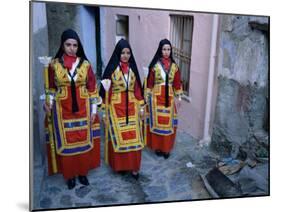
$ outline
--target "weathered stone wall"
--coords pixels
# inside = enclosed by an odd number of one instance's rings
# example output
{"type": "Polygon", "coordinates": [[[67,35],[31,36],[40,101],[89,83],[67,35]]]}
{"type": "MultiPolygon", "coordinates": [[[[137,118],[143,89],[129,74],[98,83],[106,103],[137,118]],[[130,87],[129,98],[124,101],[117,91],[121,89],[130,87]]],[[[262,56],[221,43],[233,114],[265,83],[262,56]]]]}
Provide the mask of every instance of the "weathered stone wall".
{"type": "Polygon", "coordinates": [[[211,147],[222,155],[225,156],[240,157],[244,158],[249,157],[268,157],[268,73],[268,37],[267,30],[263,28],[254,28],[248,23],[253,22],[266,27],[268,23],[268,17],[238,16],[221,16],[222,22],[220,36],[218,75],[218,94],[212,138],[211,147]]]}
{"type": "Polygon", "coordinates": [[[96,36],[95,11],[93,6],[85,6],[76,4],[54,3],[46,3],[48,26],[49,44],[49,48],[50,56],[55,56],[56,53],[60,45],[60,41],[61,35],[63,31],[69,28],[74,29],[78,34],[83,46],[86,55],[91,64],[94,71],[96,71],[97,67],[97,63],[96,58],[97,58],[96,49],[96,36]]]}
{"type": "Polygon", "coordinates": [[[60,39],[62,32],[66,29],[71,28],[78,32],[78,34],[81,30],[80,31],[79,18],[79,12],[78,14],[79,7],[76,5],[61,3],[63,4],[57,3],[46,3],[46,7],[48,24],[49,46],[49,52],[51,56],[55,56],[56,53],[60,45],[60,39]]]}

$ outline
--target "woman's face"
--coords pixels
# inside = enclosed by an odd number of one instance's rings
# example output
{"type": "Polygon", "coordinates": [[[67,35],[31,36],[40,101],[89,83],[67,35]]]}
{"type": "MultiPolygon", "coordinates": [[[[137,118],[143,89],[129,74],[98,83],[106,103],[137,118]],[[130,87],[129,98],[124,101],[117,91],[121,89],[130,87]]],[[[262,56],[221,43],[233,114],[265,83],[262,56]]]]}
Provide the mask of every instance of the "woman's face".
{"type": "Polygon", "coordinates": [[[124,48],[121,52],[120,60],[123,62],[128,62],[130,58],[131,54],[131,53],[129,48],[124,48]]]}
{"type": "Polygon", "coordinates": [[[73,39],[67,39],[64,43],[63,45],[64,51],[67,55],[72,56],[76,56],[77,50],[78,52],[78,44],[77,40],[73,39]]]}
{"type": "Polygon", "coordinates": [[[162,48],[162,56],[165,58],[169,58],[170,56],[171,50],[171,46],[168,44],[164,44],[162,48]]]}

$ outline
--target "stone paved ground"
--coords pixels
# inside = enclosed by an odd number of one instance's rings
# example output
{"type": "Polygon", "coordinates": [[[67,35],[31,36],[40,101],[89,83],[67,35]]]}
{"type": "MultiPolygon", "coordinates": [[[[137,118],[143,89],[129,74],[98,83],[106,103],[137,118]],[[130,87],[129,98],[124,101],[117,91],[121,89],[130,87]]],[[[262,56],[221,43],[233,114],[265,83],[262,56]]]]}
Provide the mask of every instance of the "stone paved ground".
{"type": "MultiPolygon", "coordinates": [[[[199,147],[196,140],[184,132],[178,131],[175,146],[170,157],[166,160],[162,157],[157,157],[153,152],[148,149],[144,149],[142,155],[142,160],[139,180],[137,181],[128,174],[124,175],[116,174],[104,163],[103,154],[101,159],[101,166],[94,170],[90,171],[88,177],[90,182],[90,186],[83,186],[77,182],[76,187],[69,191],[64,181],[62,175],[47,176],[40,168],[35,169],[34,178],[35,176],[34,197],[34,209],[53,208],[64,208],[86,206],[97,206],[136,203],[143,203],[169,201],[201,199],[211,198],[206,190],[200,177],[200,173],[204,172],[214,165],[216,156],[211,154],[207,147],[199,147]],[[191,162],[196,166],[192,168],[187,168],[186,163],[191,162]],[[41,185],[36,185],[37,179],[43,178],[41,185]]],[[[101,145],[101,152],[103,153],[103,145],[101,145]]]]}

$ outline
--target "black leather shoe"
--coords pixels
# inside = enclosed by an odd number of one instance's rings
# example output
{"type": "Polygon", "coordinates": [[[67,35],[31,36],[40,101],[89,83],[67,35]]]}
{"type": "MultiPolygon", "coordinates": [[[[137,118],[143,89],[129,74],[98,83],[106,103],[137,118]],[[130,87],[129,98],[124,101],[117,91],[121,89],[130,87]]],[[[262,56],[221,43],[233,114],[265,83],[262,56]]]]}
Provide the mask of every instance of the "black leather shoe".
{"type": "Polygon", "coordinates": [[[155,154],[160,157],[161,156],[164,154],[160,151],[158,149],[157,151],[156,149],[155,154]]]}
{"type": "Polygon", "coordinates": [[[124,176],[125,175],[127,174],[127,171],[118,171],[117,173],[124,176]]]}
{"type": "Polygon", "coordinates": [[[89,182],[86,176],[78,176],[79,182],[82,184],[87,186],[88,184],[89,186],[89,182]]]}
{"type": "Polygon", "coordinates": [[[170,153],[163,153],[163,157],[166,159],[168,159],[170,155],[170,153]]]}
{"type": "Polygon", "coordinates": [[[136,180],[140,179],[139,178],[139,173],[135,174],[131,173],[131,176],[136,180]]]}
{"type": "Polygon", "coordinates": [[[68,189],[70,189],[70,190],[74,188],[76,184],[75,179],[76,178],[71,178],[73,179],[68,179],[67,182],[68,189]]]}

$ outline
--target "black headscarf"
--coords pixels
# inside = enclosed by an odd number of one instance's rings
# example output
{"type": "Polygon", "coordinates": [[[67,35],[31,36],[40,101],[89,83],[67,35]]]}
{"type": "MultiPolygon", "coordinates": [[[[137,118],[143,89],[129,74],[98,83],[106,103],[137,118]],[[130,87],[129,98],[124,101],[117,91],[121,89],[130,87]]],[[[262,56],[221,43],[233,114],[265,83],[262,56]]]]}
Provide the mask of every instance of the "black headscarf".
{"type": "MultiPolygon", "coordinates": [[[[79,68],[81,64],[82,64],[84,60],[87,60],[87,58],[84,52],[84,50],[82,44],[78,35],[75,31],[71,29],[68,29],[64,31],[61,36],[61,42],[60,47],[57,52],[54,58],[58,58],[60,63],[63,65],[63,61],[62,57],[65,52],[64,51],[64,42],[68,39],[75,39],[78,43],[78,49],[76,55],[76,56],[80,58],[79,64],[78,64],[77,68],[79,68]]],[[[74,73],[72,76],[69,74],[71,78],[71,87],[72,105],[72,112],[74,113],[79,111],[77,100],[76,91],[75,85],[74,78],[76,74],[76,69],[74,73]]]]}
{"type": "Polygon", "coordinates": [[[162,57],[162,49],[165,44],[166,44],[170,45],[171,49],[170,58],[172,60],[170,61],[175,63],[175,60],[173,58],[172,46],[169,40],[168,39],[164,39],[160,41],[159,44],[158,48],[149,66],[149,73],[150,71],[154,66],[162,57]]]}
{"type": "MultiPolygon", "coordinates": [[[[157,50],[149,66],[149,70],[148,77],[148,79],[151,73],[152,75],[151,70],[159,60],[163,57],[162,53],[162,49],[165,44],[166,44],[170,45],[171,49],[170,56],[171,62],[175,63],[175,60],[173,59],[173,55],[171,42],[167,39],[162,39],[159,43],[158,49],[157,50]]],[[[169,98],[169,94],[168,79],[169,71],[167,74],[166,72],[165,87],[165,106],[168,107],[169,98]]]]}
{"type": "MultiPolygon", "coordinates": [[[[133,54],[132,50],[127,40],[123,39],[120,39],[116,45],[112,55],[104,71],[102,78],[102,80],[105,79],[110,79],[111,81],[111,76],[112,74],[116,69],[119,66],[120,62],[121,53],[124,48],[129,48],[130,50],[131,55],[129,60],[128,62],[130,67],[134,73],[136,77],[136,80],[140,87],[141,87],[141,82],[138,70],[133,54]]],[[[103,99],[105,96],[105,91],[102,85],[100,88],[100,95],[103,99]]]]}
{"type": "MultiPolygon", "coordinates": [[[[141,81],[140,78],[138,70],[133,54],[132,50],[127,40],[123,39],[120,39],[116,45],[112,55],[104,71],[102,78],[102,80],[105,79],[110,79],[111,81],[111,76],[112,74],[120,64],[121,53],[124,48],[128,48],[129,49],[131,54],[128,62],[129,64],[129,66],[134,73],[136,78],[136,83],[138,83],[140,88],[141,88],[141,81]]],[[[126,96],[126,122],[128,125],[128,87],[127,85],[126,96]]],[[[105,91],[102,85],[100,87],[100,95],[103,99],[105,96],[105,91]]],[[[142,88],[141,91],[143,97],[143,93],[142,88]]]]}
{"type": "Polygon", "coordinates": [[[75,31],[71,29],[68,29],[64,31],[61,36],[61,40],[60,47],[57,52],[54,58],[57,58],[61,59],[64,53],[64,49],[63,48],[64,42],[68,39],[75,39],[78,43],[78,52],[77,50],[76,56],[82,58],[80,59],[83,63],[83,60],[88,60],[84,52],[83,46],[78,35],[75,31]]]}

